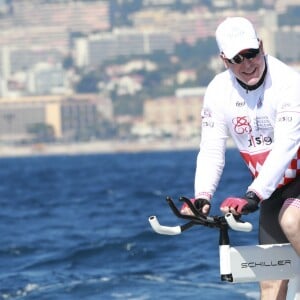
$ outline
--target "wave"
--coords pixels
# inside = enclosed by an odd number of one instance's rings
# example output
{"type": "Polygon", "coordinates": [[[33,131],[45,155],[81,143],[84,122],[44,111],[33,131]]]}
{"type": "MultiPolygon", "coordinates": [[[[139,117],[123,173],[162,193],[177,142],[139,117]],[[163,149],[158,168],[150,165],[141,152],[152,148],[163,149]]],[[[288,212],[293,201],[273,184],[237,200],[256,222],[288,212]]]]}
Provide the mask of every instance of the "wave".
{"type": "Polygon", "coordinates": [[[141,249],[134,243],[119,243],[117,247],[121,247],[124,257],[120,254],[119,250],[114,249],[117,243],[112,243],[108,246],[104,245],[94,248],[87,248],[76,251],[67,256],[52,260],[47,260],[27,267],[26,271],[19,272],[15,277],[20,281],[21,273],[24,281],[31,282],[13,290],[9,288],[5,293],[1,287],[2,299],[26,299],[30,300],[57,299],[80,299],[80,294],[84,300],[97,299],[100,295],[101,299],[124,299],[128,300],[143,299],[170,299],[168,295],[172,289],[172,299],[193,299],[200,295],[203,300],[209,300],[215,297],[226,300],[229,295],[232,300],[253,299],[259,299],[257,291],[252,286],[239,285],[223,284],[218,281],[218,268],[213,268],[205,263],[194,264],[190,259],[185,262],[174,262],[174,255],[167,259],[152,252],[149,259],[142,258],[142,254],[137,252],[146,250],[141,249]],[[99,259],[98,251],[114,251],[110,260],[106,258],[104,263],[99,259]],[[50,282],[47,277],[52,272],[50,282]],[[148,262],[152,261],[151,268],[148,262]],[[202,297],[204,293],[208,297],[202,297]],[[95,256],[92,260],[90,256],[95,256]],[[118,256],[114,255],[118,252],[118,256]],[[41,279],[37,279],[40,275],[41,279]]]}
{"type": "Polygon", "coordinates": [[[211,283],[175,278],[169,274],[159,274],[146,273],[142,274],[129,274],[126,276],[99,277],[79,279],[75,280],[71,279],[64,282],[58,282],[50,284],[45,284],[29,283],[13,292],[0,294],[3,299],[17,300],[18,299],[38,300],[47,299],[58,299],[57,295],[62,296],[59,299],[80,299],[80,295],[85,295],[83,299],[107,299],[123,299],[130,300],[155,299],[158,297],[161,299],[169,299],[170,289],[172,289],[172,299],[190,299],[199,298],[200,294],[202,300],[209,300],[215,297],[226,300],[229,297],[234,300],[251,299],[255,300],[259,299],[259,293],[255,290],[255,286],[251,284],[242,284],[238,285],[215,283],[211,283]]]}

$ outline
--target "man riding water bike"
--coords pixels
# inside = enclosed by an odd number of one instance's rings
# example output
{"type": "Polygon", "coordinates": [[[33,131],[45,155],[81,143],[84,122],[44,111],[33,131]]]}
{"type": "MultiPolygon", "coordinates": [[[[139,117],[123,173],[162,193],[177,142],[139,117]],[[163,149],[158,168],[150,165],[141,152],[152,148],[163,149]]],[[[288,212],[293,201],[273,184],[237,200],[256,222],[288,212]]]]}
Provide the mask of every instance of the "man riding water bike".
{"type": "MultiPolygon", "coordinates": [[[[195,176],[195,197],[193,201],[196,208],[207,215],[211,206],[211,200],[219,182],[225,162],[226,140],[230,135],[252,174],[253,180],[246,191],[244,197],[229,197],[223,201],[220,208],[223,213],[231,212],[236,215],[250,213],[260,209],[259,228],[259,244],[290,243],[300,257],[300,97],[300,75],[285,64],[274,57],[265,53],[262,40],[259,39],[253,26],[247,19],[239,17],[225,19],[216,29],[216,38],[222,60],[226,70],[215,77],[208,86],[205,94],[202,112],[202,134],[195,176]]],[[[261,281],[261,299],[286,299],[288,280],[261,281]]],[[[185,204],[180,211],[185,214],[193,214],[185,204]]]]}

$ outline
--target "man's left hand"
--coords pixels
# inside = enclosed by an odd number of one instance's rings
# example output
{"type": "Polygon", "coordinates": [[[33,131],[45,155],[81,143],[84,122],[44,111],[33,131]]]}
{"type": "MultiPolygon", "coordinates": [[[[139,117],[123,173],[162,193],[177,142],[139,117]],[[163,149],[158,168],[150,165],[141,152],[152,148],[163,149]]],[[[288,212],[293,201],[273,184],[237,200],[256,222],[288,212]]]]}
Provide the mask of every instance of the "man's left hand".
{"type": "Polygon", "coordinates": [[[260,201],[259,197],[253,192],[252,191],[248,191],[245,196],[241,198],[237,197],[229,197],[225,199],[222,203],[220,207],[221,211],[224,213],[232,212],[234,214],[246,214],[257,211],[258,210],[260,201]]]}

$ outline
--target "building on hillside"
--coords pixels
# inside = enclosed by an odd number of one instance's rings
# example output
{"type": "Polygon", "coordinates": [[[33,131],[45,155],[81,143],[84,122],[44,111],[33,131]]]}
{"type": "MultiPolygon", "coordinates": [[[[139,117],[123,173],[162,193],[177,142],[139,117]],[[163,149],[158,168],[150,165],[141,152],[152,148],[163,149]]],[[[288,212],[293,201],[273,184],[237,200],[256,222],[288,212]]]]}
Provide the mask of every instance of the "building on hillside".
{"type": "Polygon", "coordinates": [[[152,54],[157,51],[161,51],[171,55],[174,51],[175,44],[170,35],[167,31],[159,30],[153,30],[145,32],[133,29],[125,29],[123,30],[116,30],[112,33],[108,32],[90,36],[87,38],[82,37],[75,40],[75,45],[74,58],[75,64],[79,67],[94,67],[102,65],[106,61],[114,59],[121,56],[143,55],[152,54]]]}
{"type": "MultiPolygon", "coordinates": [[[[0,24],[1,28],[8,28],[17,24],[24,29],[24,38],[26,38],[26,28],[31,27],[48,27],[59,26],[70,32],[81,32],[85,33],[93,31],[104,31],[110,29],[110,16],[109,1],[69,1],[48,1],[32,0],[28,1],[20,0],[12,0],[11,9],[8,10],[4,18],[0,18],[0,24]]],[[[48,36],[44,36],[45,41],[48,36]]]]}
{"type": "Polygon", "coordinates": [[[55,64],[62,63],[63,59],[63,54],[56,49],[52,48],[39,48],[35,47],[21,48],[8,46],[4,47],[0,47],[0,75],[6,78],[15,73],[19,71],[26,71],[31,69],[37,64],[42,62],[44,63],[55,64]]]}
{"type": "Polygon", "coordinates": [[[5,142],[9,141],[14,142],[28,141],[32,139],[29,129],[33,126],[38,125],[44,125],[49,126],[53,129],[54,138],[58,140],[74,140],[80,137],[93,137],[93,133],[101,120],[111,120],[113,115],[111,101],[107,98],[92,94],[80,94],[82,95],[62,96],[46,96],[24,97],[16,99],[4,98],[0,98],[0,141],[5,142]]]}
{"type": "Polygon", "coordinates": [[[134,135],[142,137],[169,137],[183,139],[195,137],[200,135],[201,120],[200,116],[203,102],[203,95],[199,96],[189,96],[177,97],[175,96],[152,99],[145,101],[144,106],[143,120],[131,129],[134,135]]]}
{"type": "Polygon", "coordinates": [[[278,30],[274,36],[276,47],[276,55],[281,59],[284,61],[289,62],[294,61],[300,61],[300,51],[294,50],[299,48],[300,40],[300,26],[295,26],[293,27],[283,27],[279,29],[278,30]]]}

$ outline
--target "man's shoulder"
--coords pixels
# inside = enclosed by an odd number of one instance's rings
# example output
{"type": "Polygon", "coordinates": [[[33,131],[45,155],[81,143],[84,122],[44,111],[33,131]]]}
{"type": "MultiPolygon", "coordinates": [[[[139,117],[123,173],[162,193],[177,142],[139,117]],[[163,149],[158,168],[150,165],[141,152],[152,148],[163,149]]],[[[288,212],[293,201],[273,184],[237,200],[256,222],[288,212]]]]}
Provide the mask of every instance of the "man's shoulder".
{"type": "Polygon", "coordinates": [[[287,105],[298,105],[300,97],[300,88],[299,90],[300,82],[300,74],[294,69],[288,65],[274,57],[268,55],[267,59],[268,67],[268,73],[265,86],[265,97],[273,100],[274,106],[278,105],[282,106],[284,104],[287,108],[287,105]]]}
{"type": "Polygon", "coordinates": [[[217,74],[216,74],[213,80],[213,81],[222,82],[230,81],[232,76],[229,70],[225,70],[221,72],[217,74]]]}
{"type": "Polygon", "coordinates": [[[232,86],[232,75],[229,70],[226,70],[222,72],[215,75],[215,76],[212,80],[208,86],[208,88],[211,88],[216,89],[216,88],[220,89],[224,89],[225,87],[232,86]]]}
{"type": "Polygon", "coordinates": [[[282,61],[270,55],[267,55],[266,58],[267,59],[267,63],[270,75],[274,78],[278,78],[281,81],[294,79],[295,80],[300,80],[300,74],[294,69],[293,68],[282,61]]]}
{"type": "Polygon", "coordinates": [[[226,105],[227,101],[230,97],[231,91],[233,87],[232,78],[232,77],[231,73],[227,70],[225,71],[220,73],[216,75],[215,76],[208,86],[206,90],[205,97],[205,103],[208,104],[216,109],[218,107],[223,110],[226,105]],[[219,100],[222,99],[222,101],[219,100]]]}

